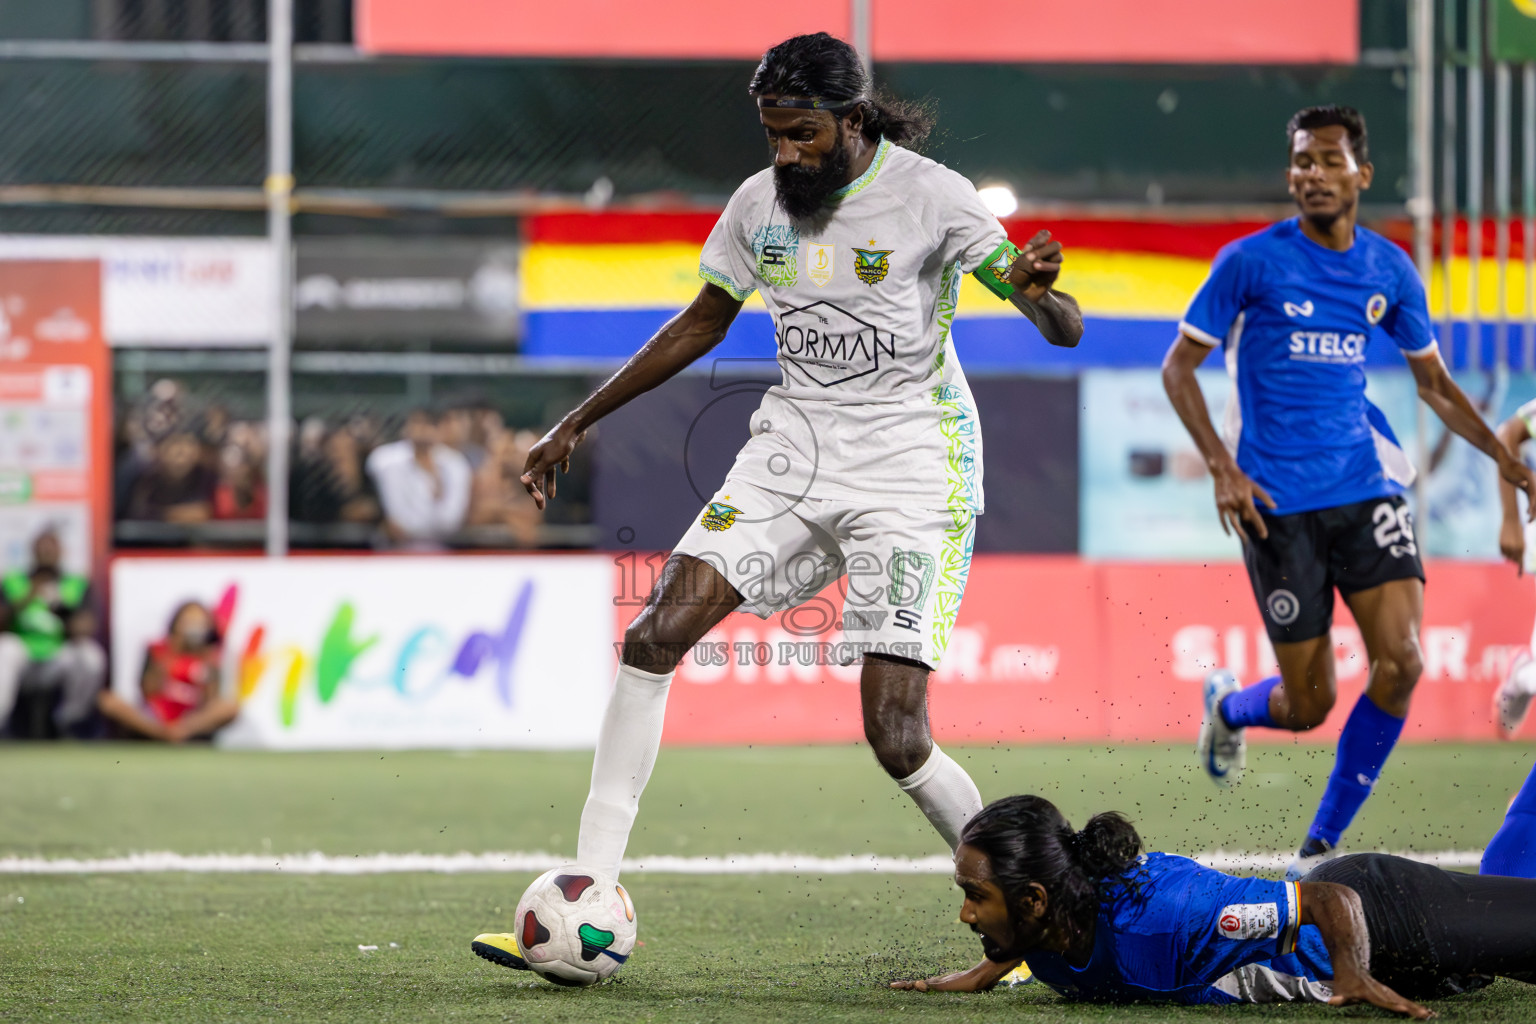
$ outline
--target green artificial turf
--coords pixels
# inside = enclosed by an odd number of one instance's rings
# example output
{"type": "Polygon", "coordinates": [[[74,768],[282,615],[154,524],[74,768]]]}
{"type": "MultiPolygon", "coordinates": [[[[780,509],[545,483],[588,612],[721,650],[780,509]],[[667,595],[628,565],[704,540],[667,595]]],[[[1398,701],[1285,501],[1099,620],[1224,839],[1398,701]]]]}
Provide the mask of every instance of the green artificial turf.
{"type": "MultiPolygon", "coordinates": [[[[558,989],[475,958],[467,947],[476,931],[507,928],[526,876],[412,874],[354,877],[255,875],[0,875],[0,1020],[143,1021],[260,1020],[715,1021],[1132,1020],[1381,1018],[1375,1010],[1280,1006],[1190,1010],[1164,1007],[1097,1008],[1065,1004],[1040,986],[974,996],[890,992],[886,981],[973,963],[977,942],[956,920],[957,894],[938,876],[690,876],[630,873],[644,945],[612,983],[581,991],[558,989]]],[[[85,857],[149,850],[240,853],[534,850],[570,856],[590,755],[507,753],[242,754],[129,746],[14,746],[0,749],[0,856],[85,857]]],[[[755,852],[933,854],[938,843],[915,810],[859,748],[666,750],[644,802],[633,854],[755,852]]],[[[1329,750],[1303,746],[1260,747],[1250,753],[1250,774],[1238,791],[1221,794],[1193,772],[1184,747],[1061,747],[952,750],[974,772],[986,798],[1029,789],[1051,795],[1074,818],[1111,806],[1131,812],[1152,846],[1174,851],[1287,849],[1301,835],[1331,761],[1329,750]]],[[[1530,746],[1401,747],[1352,838],[1354,848],[1476,849],[1483,845],[1536,754],[1530,746]]],[[[1536,1021],[1536,989],[1502,981],[1485,992],[1435,1005],[1450,1020],[1536,1021]]]]}

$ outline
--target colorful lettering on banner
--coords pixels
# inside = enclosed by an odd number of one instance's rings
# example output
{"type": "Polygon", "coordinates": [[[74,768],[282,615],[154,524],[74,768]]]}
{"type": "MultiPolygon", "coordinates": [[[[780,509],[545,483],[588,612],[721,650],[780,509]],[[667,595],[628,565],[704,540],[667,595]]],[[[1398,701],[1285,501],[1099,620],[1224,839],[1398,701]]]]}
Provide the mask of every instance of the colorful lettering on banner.
{"type": "Polygon", "coordinates": [[[137,669],[145,646],[162,636],[174,608],[191,596],[205,601],[221,625],[226,670],[241,704],[241,717],[219,739],[232,745],[298,749],[357,747],[591,747],[613,672],[606,628],[610,563],[600,556],[518,558],[319,558],[272,562],[250,559],[119,559],[113,566],[114,689],[126,699],[138,700],[137,669]]]}

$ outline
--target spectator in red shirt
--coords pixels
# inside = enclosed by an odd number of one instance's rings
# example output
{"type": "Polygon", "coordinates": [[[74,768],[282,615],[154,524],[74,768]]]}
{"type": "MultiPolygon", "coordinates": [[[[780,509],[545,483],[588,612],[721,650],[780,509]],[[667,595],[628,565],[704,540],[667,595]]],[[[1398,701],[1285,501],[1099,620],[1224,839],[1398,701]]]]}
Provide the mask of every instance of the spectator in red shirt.
{"type": "Polygon", "coordinates": [[[223,694],[221,687],[222,646],[213,613],[198,601],[183,603],[173,615],[167,637],[149,645],[141,678],[142,706],[135,706],[109,690],[102,691],[100,709],[105,716],[130,732],[149,738],[173,743],[211,735],[237,717],[238,703],[223,694]]]}

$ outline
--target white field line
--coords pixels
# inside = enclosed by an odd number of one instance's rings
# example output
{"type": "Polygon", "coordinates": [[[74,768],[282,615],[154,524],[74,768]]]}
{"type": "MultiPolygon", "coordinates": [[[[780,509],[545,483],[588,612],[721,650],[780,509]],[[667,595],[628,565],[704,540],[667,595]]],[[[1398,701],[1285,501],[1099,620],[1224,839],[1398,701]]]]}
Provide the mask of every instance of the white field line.
{"type": "MultiPolygon", "coordinates": [[[[95,859],[0,857],[0,875],[161,873],[279,873],[301,875],[364,875],[417,872],[449,874],[472,873],[539,873],[563,861],[558,855],[536,852],[429,854],[422,853],[337,856],[315,852],[295,854],[182,854],[170,852],[146,852],[117,857],[95,859]]],[[[950,859],[940,856],[918,858],[867,856],[823,857],[785,853],[728,855],[717,857],[660,856],[626,859],[622,869],[628,873],[647,872],[710,875],[802,874],[807,875],[892,874],[899,875],[949,875],[954,868],[950,859]]],[[[1291,861],[1291,853],[1217,851],[1195,854],[1195,860],[1220,870],[1234,873],[1283,870],[1291,861]]],[[[1408,852],[1399,855],[1443,867],[1477,867],[1482,851],[1445,851],[1428,853],[1408,852]]]]}

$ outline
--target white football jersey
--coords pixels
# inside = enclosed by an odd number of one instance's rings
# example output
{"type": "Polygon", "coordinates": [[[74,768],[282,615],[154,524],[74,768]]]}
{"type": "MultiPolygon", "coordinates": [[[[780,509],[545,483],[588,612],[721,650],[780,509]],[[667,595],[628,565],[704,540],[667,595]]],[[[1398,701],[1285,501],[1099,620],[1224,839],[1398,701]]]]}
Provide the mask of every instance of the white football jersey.
{"type": "Polygon", "coordinates": [[[962,274],[1006,263],[1006,233],[965,177],[882,138],[867,173],[837,192],[819,218],[794,222],[777,204],[771,167],[749,178],[732,197],[701,251],[700,276],[742,300],[759,289],[773,319],[782,383],[769,389],[751,424],[752,436],[735,463],[763,486],[782,493],[912,509],[983,509],[981,433],[974,403],[950,336],[962,274]]]}

